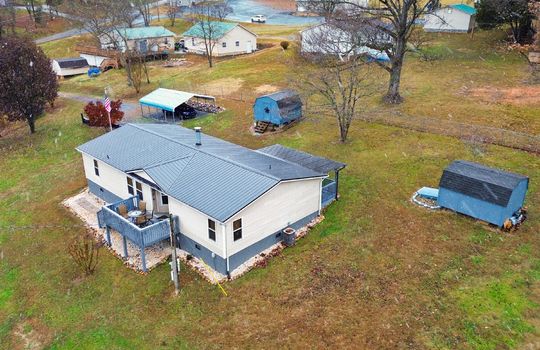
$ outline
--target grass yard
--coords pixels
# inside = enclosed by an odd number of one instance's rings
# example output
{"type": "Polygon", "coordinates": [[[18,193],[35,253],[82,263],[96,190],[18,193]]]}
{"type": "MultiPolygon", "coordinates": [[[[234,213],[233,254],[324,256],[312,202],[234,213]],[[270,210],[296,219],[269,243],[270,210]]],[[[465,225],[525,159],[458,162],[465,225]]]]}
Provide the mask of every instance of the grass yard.
{"type": "MultiPolygon", "coordinates": [[[[540,341],[540,243],[537,236],[540,229],[540,161],[536,155],[496,146],[485,146],[482,153],[459,139],[357,121],[351,127],[349,143],[340,145],[335,119],[322,115],[308,115],[306,120],[280,134],[254,137],[247,130],[252,121],[250,98],[245,102],[221,99],[228,111],[205,119],[186,122],[185,127],[202,126],[204,132],[253,148],[279,143],[348,163],[341,175],[341,199],[325,212],[326,219],[296,245],[270,261],[266,268],[254,270],[238,280],[224,284],[230,296],[226,297],[183,265],[180,297],[174,298],[167,265],[162,265],[146,276],[135,274],[104,249],[96,275],[83,278],[65,250],[70,239],[83,232],[80,221],[61,207],[60,202],[85,187],[82,163],[74,147],[104,132],[81,126],[79,114],[83,104],[59,99],[56,108],[37,121],[37,134],[30,136],[24,126],[0,138],[0,265],[0,349],[22,349],[36,345],[52,349],[150,349],[287,348],[503,349],[536,346],[540,341]],[[529,175],[531,180],[528,196],[529,218],[517,232],[503,233],[449,211],[431,212],[410,204],[410,195],[421,186],[437,186],[443,168],[454,159],[466,159],[529,175]]],[[[473,41],[463,35],[438,35],[432,47],[442,58],[427,64],[412,56],[408,58],[402,87],[407,102],[393,109],[374,102],[375,112],[411,114],[497,126],[534,133],[540,132],[537,101],[517,105],[500,98],[505,94],[480,94],[478,88],[523,88],[526,66],[519,56],[498,50],[496,33],[480,32],[473,41]]],[[[296,53],[276,46],[253,55],[220,61],[211,71],[199,57],[190,68],[167,69],[154,64],[151,68],[152,85],[145,86],[141,95],[159,86],[208,92],[224,90],[224,96],[253,96],[270,87],[285,87],[297,68],[290,65],[296,53]]],[[[62,81],[61,90],[98,95],[110,84],[116,97],[139,98],[126,86],[122,71],[110,71],[93,80],[82,76],[62,81]]]]}

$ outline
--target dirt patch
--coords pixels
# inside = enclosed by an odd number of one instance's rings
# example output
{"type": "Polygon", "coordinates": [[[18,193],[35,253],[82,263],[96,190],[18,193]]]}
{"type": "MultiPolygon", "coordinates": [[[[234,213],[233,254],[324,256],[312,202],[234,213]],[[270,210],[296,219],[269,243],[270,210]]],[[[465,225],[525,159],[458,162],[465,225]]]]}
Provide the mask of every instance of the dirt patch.
{"type": "Polygon", "coordinates": [[[265,84],[258,86],[255,90],[255,92],[258,94],[267,94],[275,92],[279,90],[280,88],[274,85],[266,84],[265,84]]]}
{"type": "Polygon", "coordinates": [[[222,78],[224,79],[215,80],[209,83],[202,85],[200,90],[197,92],[209,95],[218,96],[222,97],[231,95],[239,91],[243,84],[245,80],[238,78],[222,78]]]}
{"type": "Polygon", "coordinates": [[[15,348],[13,349],[42,349],[49,344],[52,339],[52,337],[48,329],[42,324],[38,321],[34,319],[29,319],[31,320],[26,320],[20,323],[14,328],[13,333],[15,348]]]}
{"type": "Polygon", "coordinates": [[[501,103],[519,106],[530,105],[540,105],[540,86],[519,86],[521,87],[505,88],[484,87],[478,88],[470,88],[466,87],[462,88],[460,92],[465,95],[477,98],[485,102],[492,103],[501,103]]]}

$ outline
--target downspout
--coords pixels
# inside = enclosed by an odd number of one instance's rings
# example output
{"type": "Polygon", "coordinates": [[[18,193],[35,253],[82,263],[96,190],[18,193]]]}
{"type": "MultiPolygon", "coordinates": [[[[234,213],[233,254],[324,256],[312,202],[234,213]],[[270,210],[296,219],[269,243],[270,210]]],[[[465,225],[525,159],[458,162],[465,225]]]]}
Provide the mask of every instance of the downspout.
{"type": "Polygon", "coordinates": [[[319,200],[318,207],[318,216],[322,215],[321,214],[322,206],[322,199],[323,183],[324,179],[321,179],[320,182],[319,200]]]}
{"type": "Polygon", "coordinates": [[[223,245],[224,253],[226,261],[226,273],[229,280],[230,278],[230,272],[229,257],[227,249],[227,243],[226,228],[225,224],[221,223],[222,229],[223,241],[223,245]]]}

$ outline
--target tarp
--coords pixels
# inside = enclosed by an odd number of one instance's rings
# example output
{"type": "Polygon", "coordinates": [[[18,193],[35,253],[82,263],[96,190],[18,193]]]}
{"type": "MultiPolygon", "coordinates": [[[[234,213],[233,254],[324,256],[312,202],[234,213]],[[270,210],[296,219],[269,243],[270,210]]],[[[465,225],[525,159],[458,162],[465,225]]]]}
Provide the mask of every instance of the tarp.
{"type": "Polygon", "coordinates": [[[148,106],[162,109],[167,111],[174,112],[175,108],[186,102],[197,95],[187,92],[168,89],[163,88],[159,88],[143,97],[139,100],[140,104],[148,106]]]}

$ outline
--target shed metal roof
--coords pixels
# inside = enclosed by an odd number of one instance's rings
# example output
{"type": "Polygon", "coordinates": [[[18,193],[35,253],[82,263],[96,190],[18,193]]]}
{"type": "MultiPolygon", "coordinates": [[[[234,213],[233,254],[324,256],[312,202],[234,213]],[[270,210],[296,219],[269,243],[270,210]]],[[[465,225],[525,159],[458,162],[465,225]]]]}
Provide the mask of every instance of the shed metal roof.
{"type": "Polygon", "coordinates": [[[514,190],[522,180],[528,180],[529,177],[492,168],[476,163],[461,160],[457,160],[450,164],[443,172],[440,182],[440,187],[449,189],[456,192],[491,203],[503,206],[507,205],[514,190]]]}
{"type": "Polygon", "coordinates": [[[88,63],[86,59],[81,57],[77,57],[73,58],[55,59],[55,61],[59,64],[60,68],[78,68],[87,67],[88,63]]]}
{"type": "Polygon", "coordinates": [[[465,4],[453,4],[448,6],[450,7],[460,11],[472,16],[473,14],[474,16],[477,12],[477,10],[475,8],[465,4]]]}
{"type": "Polygon", "coordinates": [[[318,172],[327,174],[331,171],[337,171],[343,169],[347,164],[312,155],[308,153],[293,149],[277,144],[259,149],[258,152],[270,155],[301,166],[312,170],[318,172]]]}
{"type": "Polygon", "coordinates": [[[143,169],[166,194],[198,210],[219,221],[224,222],[239,211],[282,181],[326,176],[326,174],[268,155],[204,134],[201,135],[202,145],[196,147],[194,131],[176,125],[156,124],[127,124],[122,127],[81,145],[77,149],[126,173],[143,169]]]}

